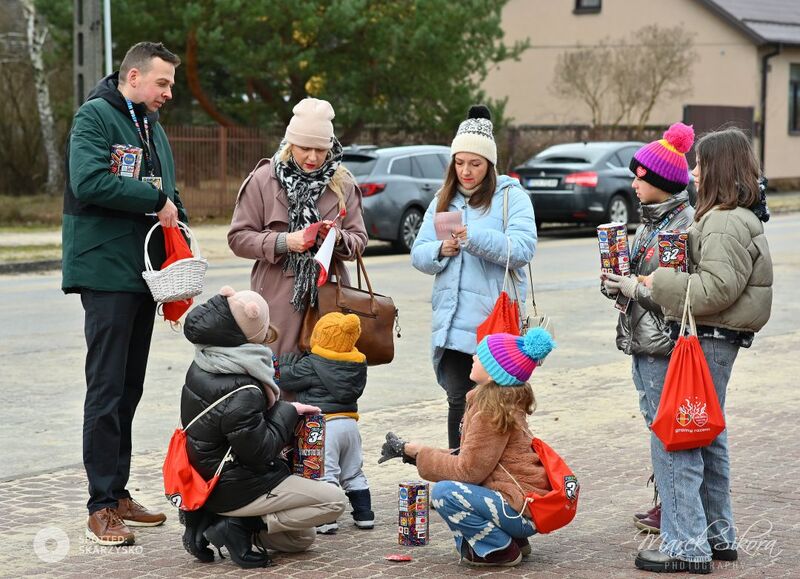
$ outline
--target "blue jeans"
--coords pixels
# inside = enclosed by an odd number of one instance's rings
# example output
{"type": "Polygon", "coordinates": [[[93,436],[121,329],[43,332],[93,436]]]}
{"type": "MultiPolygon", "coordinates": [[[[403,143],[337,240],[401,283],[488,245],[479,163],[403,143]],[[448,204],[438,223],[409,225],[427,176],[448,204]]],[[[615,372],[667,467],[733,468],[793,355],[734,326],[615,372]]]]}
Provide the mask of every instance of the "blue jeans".
{"type": "MultiPolygon", "coordinates": [[[[736,538],[731,504],[727,428],[707,447],[669,453],[658,438],[651,432],[651,454],[656,482],[662,502],[661,525],[661,551],[672,557],[694,562],[705,562],[711,559],[710,543],[720,548],[734,548],[736,538]]],[[[739,347],[720,339],[702,338],[701,343],[721,407],[724,411],[727,385],[739,347]]],[[[645,364],[639,359],[639,372],[634,371],[634,380],[641,380],[636,387],[644,389],[643,412],[649,425],[656,414],[649,415],[658,406],[666,372],[665,358],[649,358],[645,364]],[[664,373],[657,377],[662,367],[664,373]]]]}
{"type": "Polygon", "coordinates": [[[499,493],[481,486],[452,481],[442,481],[435,484],[431,496],[433,505],[453,533],[457,550],[460,554],[464,537],[478,556],[484,557],[491,553],[508,547],[513,538],[528,538],[537,532],[532,521],[509,506],[499,493]]]}

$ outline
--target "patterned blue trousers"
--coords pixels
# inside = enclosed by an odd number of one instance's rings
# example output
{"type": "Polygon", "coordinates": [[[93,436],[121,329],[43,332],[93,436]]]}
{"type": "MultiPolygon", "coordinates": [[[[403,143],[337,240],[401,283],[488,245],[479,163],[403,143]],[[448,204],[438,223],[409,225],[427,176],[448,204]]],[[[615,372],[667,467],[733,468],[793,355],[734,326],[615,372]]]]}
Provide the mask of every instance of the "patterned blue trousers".
{"type": "Polygon", "coordinates": [[[513,538],[526,538],[535,534],[536,530],[532,521],[509,506],[499,493],[481,486],[452,481],[442,481],[435,484],[431,495],[432,503],[438,514],[442,517],[453,533],[457,550],[461,553],[462,542],[465,538],[478,556],[484,557],[493,552],[507,548],[513,538]]]}

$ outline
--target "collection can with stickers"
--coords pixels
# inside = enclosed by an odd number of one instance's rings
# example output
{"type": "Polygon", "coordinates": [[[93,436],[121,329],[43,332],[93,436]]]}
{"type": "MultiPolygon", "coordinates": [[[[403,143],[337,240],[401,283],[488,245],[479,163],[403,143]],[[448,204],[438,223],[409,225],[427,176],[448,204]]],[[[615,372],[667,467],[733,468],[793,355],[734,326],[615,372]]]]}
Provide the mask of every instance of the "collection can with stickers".
{"type": "Polygon", "coordinates": [[[406,481],[399,484],[398,501],[399,520],[398,535],[398,544],[408,546],[421,546],[427,544],[429,533],[429,483],[422,481],[406,481]]]}
{"type": "Polygon", "coordinates": [[[683,230],[672,230],[658,232],[659,266],[672,268],[682,272],[688,272],[688,232],[683,230]]]}
{"type": "Polygon", "coordinates": [[[321,413],[320,414],[306,415],[300,423],[296,439],[296,444],[293,463],[294,467],[294,474],[309,479],[319,479],[324,475],[325,449],[325,417],[321,413]]]}
{"type": "Polygon", "coordinates": [[[627,225],[622,223],[609,223],[597,226],[597,231],[602,272],[625,276],[630,275],[630,257],[627,232],[627,225]]]}

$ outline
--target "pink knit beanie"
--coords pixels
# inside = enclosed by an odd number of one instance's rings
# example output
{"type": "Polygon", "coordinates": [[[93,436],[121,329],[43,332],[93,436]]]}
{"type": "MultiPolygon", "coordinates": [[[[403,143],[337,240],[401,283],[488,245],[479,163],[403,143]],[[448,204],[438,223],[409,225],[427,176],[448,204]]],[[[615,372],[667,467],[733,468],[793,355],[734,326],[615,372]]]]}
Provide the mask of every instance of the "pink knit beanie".
{"type": "Polygon", "coordinates": [[[304,98],[293,109],[294,115],[286,128],[285,138],[288,143],[302,147],[330,150],[333,145],[334,132],[332,121],[335,115],[333,108],[328,101],[312,98],[304,98]]]}
{"type": "Polygon", "coordinates": [[[248,290],[236,292],[231,286],[223,286],[220,291],[221,296],[226,297],[232,314],[238,326],[249,342],[259,344],[265,343],[270,332],[270,316],[268,304],[261,295],[256,292],[248,290]]]}

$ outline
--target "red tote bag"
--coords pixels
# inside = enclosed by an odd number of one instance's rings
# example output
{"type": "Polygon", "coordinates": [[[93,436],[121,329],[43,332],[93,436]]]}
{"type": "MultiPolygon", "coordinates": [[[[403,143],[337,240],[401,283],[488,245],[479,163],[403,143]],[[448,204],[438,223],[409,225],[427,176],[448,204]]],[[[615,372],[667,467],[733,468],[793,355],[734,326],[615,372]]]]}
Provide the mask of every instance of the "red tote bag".
{"type": "MultiPolygon", "coordinates": [[[[541,439],[532,436],[531,448],[536,453],[545,469],[552,490],[543,495],[533,492],[525,492],[525,502],[538,533],[547,534],[565,526],[573,520],[577,511],[580,486],[577,478],[561,456],[541,439]]],[[[523,490],[514,477],[500,464],[502,468],[519,488],[523,490]]]]}
{"type": "Polygon", "coordinates": [[[697,330],[691,309],[688,283],[680,333],[670,360],[656,416],[651,428],[664,445],[667,451],[678,451],[708,446],[725,428],[725,420],[703,350],[697,337],[697,330]],[[690,332],[689,336],[684,336],[685,325],[688,317],[690,332]]]}
{"type": "Polygon", "coordinates": [[[168,500],[176,507],[185,511],[193,511],[202,507],[214,489],[220,477],[223,466],[230,457],[233,448],[229,448],[219,465],[213,477],[207,481],[194,469],[189,460],[187,449],[186,430],[218,404],[237,392],[246,388],[262,389],[254,385],[248,385],[236,389],[222,397],[210,405],[200,413],[184,428],[177,428],[171,438],[162,469],[165,493],[168,500]]]}

